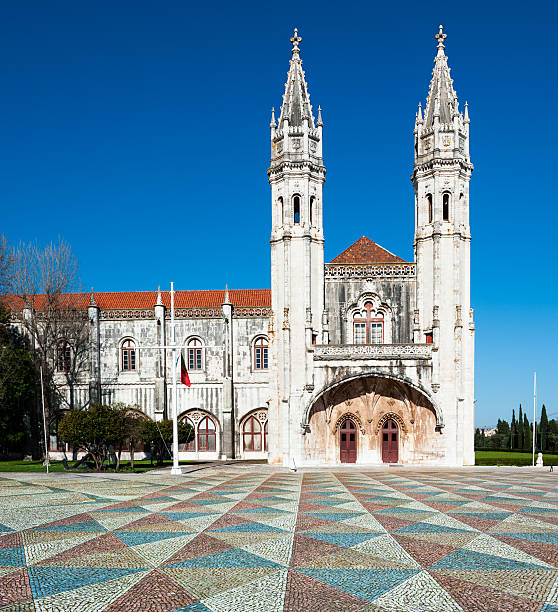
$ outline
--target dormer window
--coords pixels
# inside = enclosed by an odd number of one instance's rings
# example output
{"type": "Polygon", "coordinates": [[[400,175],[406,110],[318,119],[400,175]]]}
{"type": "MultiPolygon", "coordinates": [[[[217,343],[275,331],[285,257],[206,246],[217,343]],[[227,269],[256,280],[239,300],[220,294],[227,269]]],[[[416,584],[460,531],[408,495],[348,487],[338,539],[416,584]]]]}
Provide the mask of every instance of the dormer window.
{"type": "Polygon", "coordinates": [[[296,194],[293,198],[293,214],[294,224],[300,224],[300,213],[301,207],[300,196],[296,194]]]}

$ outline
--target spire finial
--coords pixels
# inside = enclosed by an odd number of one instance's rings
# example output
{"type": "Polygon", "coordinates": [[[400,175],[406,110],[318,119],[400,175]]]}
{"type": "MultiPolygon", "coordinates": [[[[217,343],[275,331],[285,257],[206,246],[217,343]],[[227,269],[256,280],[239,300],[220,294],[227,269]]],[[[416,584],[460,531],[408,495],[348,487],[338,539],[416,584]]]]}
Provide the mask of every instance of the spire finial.
{"type": "Polygon", "coordinates": [[[445,47],[444,45],[444,41],[447,36],[448,35],[443,33],[443,27],[440,23],[439,28],[439,33],[435,35],[435,37],[438,41],[438,43],[437,48],[440,54],[442,53],[445,47]]]}
{"type": "Polygon", "coordinates": [[[90,300],[90,306],[96,306],[95,298],[94,293],[93,287],[91,287],[90,300]]]}
{"type": "Polygon", "coordinates": [[[298,35],[298,29],[294,27],[294,32],[293,37],[290,38],[291,43],[292,41],[293,46],[292,51],[293,55],[298,54],[300,50],[298,45],[301,41],[302,39],[298,35]]]}
{"type": "Polygon", "coordinates": [[[160,286],[158,286],[158,292],[156,305],[162,305],[162,297],[161,293],[160,286]]]}
{"type": "Polygon", "coordinates": [[[321,112],[322,111],[321,106],[318,106],[318,112],[317,121],[316,125],[319,127],[323,126],[323,122],[321,112]]]}
{"type": "Polygon", "coordinates": [[[419,102],[418,105],[417,120],[421,122],[423,121],[422,108],[421,102],[419,102]]]}
{"type": "Polygon", "coordinates": [[[229,293],[228,284],[227,282],[225,290],[225,294],[224,303],[228,304],[229,302],[230,304],[229,297],[229,293]]]}
{"type": "Polygon", "coordinates": [[[271,110],[271,115],[270,128],[276,128],[275,110],[273,107],[271,110]]]}

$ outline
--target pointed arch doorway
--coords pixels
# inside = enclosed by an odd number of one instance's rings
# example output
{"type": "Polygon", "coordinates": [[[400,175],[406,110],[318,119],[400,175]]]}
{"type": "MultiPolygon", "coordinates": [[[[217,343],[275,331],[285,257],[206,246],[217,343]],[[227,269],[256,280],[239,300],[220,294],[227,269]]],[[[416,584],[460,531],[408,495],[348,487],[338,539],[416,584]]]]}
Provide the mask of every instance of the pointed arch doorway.
{"type": "Polygon", "coordinates": [[[356,463],[357,453],[357,436],[358,429],[351,419],[347,418],[342,422],[339,433],[340,437],[340,459],[341,463],[356,463]]]}
{"type": "Polygon", "coordinates": [[[387,419],[384,423],[382,429],[382,461],[385,463],[398,463],[399,435],[399,428],[394,419],[387,419]]]}

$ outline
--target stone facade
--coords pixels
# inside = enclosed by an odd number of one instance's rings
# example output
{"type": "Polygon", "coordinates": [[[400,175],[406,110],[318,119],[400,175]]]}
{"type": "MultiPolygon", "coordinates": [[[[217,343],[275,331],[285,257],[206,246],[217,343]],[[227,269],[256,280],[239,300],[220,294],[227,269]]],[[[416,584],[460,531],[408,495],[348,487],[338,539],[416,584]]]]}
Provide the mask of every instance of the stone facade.
{"type": "MultiPolygon", "coordinates": [[[[440,28],[436,58],[424,115],[419,105],[415,127],[415,162],[412,178],[415,191],[415,262],[407,262],[363,237],[330,263],[324,265],[323,192],[326,171],[323,156],[323,123],[319,107],[315,118],[302,65],[297,31],[292,38],[292,55],[279,118],[272,111],[270,180],[272,215],[271,242],[271,290],[176,292],[176,338],[190,369],[191,387],[178,385],[179,417],[188,419],[196,429],[196,441],[181,450],[181,458],[263,458],[282,465],[334,464],[345,461],[369,464],[391,461],[408,464],[461,465],[473,464],[474,364],[474,327],[470,299],[468,186],[471,173],[468,109],[460,113],[444,50],[445,36],[440,28]]],[[[87,307],[90,325],[90,367],[74,393],[79,406],[95,401],[136,405],[150,419],[169,417],[173,401],[172,354],[162,347],[172,343],[168,292],[92,294],[87,307]]],[[[60,376],[60,390],[68,393],[60,376]]]]}

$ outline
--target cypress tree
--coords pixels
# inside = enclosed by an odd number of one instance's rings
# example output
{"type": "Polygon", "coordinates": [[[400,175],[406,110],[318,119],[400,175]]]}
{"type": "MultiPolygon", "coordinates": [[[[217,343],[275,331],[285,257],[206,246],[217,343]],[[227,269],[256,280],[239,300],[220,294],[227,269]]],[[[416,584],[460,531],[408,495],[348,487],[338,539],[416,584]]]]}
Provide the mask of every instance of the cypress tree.
{"type": "Polygon", "coordinates": [[[539,448],[541,452],[546,451],[548,447],[548,443],[549,423],[546,408],[544,404],[543,404],[541,413],[539,431],[539,448]]]}
{"type": "Polygon", "coordinates": [[[523,419],[522,405],[520,404],[518,420],[517,425],[517,449],[523,449],[524,445],[523,419]]]}
{"type": "Polygon", "coordinates": [[[523,433],[524,438],[523,449],[526,450],[530,450],[532,447],[532,443],[531,426],[528,419],[526,414],[524,414],[523,433]]]}
{"type": "Polygon", "coordinates": [[[511,426],[510,445],[510,450],[513,449],[513,443],[517,434],[517,422],[515,419],[515,407],[512,411],[512,422],[511,426]]]}

